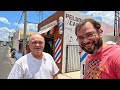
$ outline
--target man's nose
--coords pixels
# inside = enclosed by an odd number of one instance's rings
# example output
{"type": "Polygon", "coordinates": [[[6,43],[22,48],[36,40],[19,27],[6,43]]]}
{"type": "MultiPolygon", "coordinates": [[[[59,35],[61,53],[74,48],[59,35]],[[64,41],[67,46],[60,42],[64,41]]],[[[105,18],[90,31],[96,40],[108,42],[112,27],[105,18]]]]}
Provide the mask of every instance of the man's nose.
{"type": "Polygon", "coordinates": [[[83,42],[87,42],[88,41],[87,37],[84,37],[83,42]]]}
{"type": "Polygon", "coordinates": [[[38,43],[36,43],[36,46],[40,46],[40,44],[38,43]]]}

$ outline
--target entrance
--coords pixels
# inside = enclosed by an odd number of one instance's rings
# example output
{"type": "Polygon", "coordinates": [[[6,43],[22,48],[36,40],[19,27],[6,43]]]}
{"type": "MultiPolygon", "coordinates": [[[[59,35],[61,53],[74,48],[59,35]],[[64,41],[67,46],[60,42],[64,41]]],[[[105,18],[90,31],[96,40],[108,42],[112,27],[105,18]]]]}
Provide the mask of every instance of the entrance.
{"type": "Polygon", "coordinates": [[[45,45],[44,52],[46,52],[50,54],[52,56],[53,56],[53,52],[54,42],[54,37],[53,36],[51,37],[46,37],[45,35],[44,39],[45,37],[45,45]]]}

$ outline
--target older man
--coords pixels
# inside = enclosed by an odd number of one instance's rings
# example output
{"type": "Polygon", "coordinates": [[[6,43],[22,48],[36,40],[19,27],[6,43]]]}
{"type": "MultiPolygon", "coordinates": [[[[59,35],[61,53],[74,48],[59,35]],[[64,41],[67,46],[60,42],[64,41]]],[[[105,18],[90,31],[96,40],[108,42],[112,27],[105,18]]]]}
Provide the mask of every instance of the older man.
{"type": "Polygon", "coordinates": [[[16,61],[8,77],[8,79],[58,79],[57,74],[59,71],[59,70],[56,64],[53,59],[53,58],[50,54],[43,52],[44,46],[45,46],[45,42],[44,38],[40,35],[39,34],[35,34],[31,36],[29,40],[29,45],[31,52],[22,57],[16,61]]]}

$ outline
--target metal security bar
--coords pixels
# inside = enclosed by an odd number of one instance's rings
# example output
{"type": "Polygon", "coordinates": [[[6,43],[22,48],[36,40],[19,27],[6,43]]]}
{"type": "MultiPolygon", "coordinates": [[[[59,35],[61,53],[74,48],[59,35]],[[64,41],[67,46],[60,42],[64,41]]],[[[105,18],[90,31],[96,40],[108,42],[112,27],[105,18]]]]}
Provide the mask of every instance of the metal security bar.
{"type": "Polygon", "coordinates": [[[80,55],[79,51],[80,53],[80,49],[79,45],[67,45],[66,48],[67,46],[66,51],[66,72],[72,72],[80,70],[80,55]]]}

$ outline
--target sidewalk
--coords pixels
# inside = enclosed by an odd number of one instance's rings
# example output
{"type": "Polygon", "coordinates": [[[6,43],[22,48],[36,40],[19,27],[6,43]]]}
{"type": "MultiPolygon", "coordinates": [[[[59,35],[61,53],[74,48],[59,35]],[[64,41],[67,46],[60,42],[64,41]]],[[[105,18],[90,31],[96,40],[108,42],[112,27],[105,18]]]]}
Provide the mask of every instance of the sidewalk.
{"type": "Polygon", "coordinates": [[[80,79],[80,71],[76,71],[74,72],[67,73],[59,74],[58,75],[58,79],[80,79]]]}

